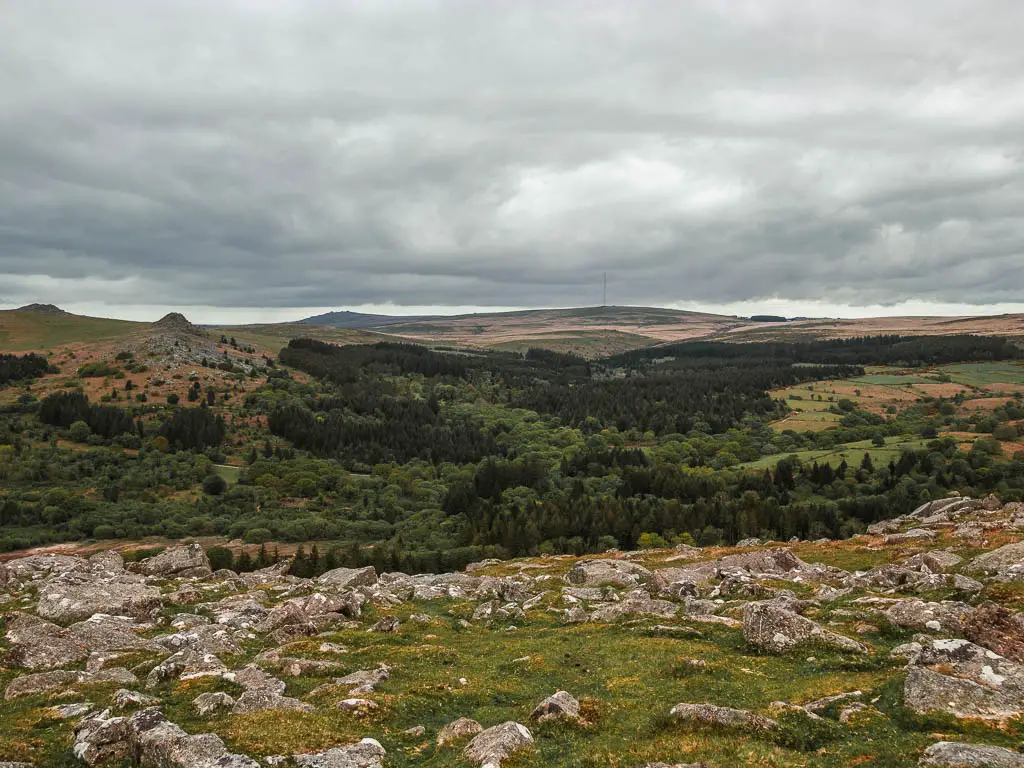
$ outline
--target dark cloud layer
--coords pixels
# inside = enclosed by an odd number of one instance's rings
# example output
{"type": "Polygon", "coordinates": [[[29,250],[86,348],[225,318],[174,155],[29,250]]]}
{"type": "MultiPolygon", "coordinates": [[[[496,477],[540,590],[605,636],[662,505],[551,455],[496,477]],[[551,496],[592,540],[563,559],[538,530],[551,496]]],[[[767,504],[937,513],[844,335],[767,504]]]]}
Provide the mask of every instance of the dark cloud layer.
{"type": "Polygon", "coordinates": [[[734,302],[767,297],[855,305],[919,300],[976,304],[1024,301],[1017,273],[1024,262],[1024,48],[1024,4],[1017,1],[738,0],[713,2],[571,1],[321,2],[317,0],[0,2],[0,292],[7,300],[247,307],[316,307],[372,304],[541,306],[594,303],[601,272],[608,271],[618,303],[734,302]]]}

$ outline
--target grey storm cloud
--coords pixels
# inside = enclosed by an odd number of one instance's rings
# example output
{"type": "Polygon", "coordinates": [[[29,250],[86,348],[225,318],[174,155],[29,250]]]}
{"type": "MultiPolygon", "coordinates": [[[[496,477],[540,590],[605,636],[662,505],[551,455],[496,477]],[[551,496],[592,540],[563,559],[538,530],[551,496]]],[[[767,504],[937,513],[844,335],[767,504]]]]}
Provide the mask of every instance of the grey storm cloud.
{"type": "Polygon", "coordinates": [[[619,303],[732,302],[769,297],[859,305],[918,300],[980,304],[1023,300],[1018,271],[1024,263],[1024,4],[1016,0],[732,0],[680,2],[533,0],[374,1],[179,0],[175,2],[0,0],[0,291],[8,299],[260,307],[346,306],[367,304],[537,306],[594,303],[594,285],[607,270],[619,303]]]}

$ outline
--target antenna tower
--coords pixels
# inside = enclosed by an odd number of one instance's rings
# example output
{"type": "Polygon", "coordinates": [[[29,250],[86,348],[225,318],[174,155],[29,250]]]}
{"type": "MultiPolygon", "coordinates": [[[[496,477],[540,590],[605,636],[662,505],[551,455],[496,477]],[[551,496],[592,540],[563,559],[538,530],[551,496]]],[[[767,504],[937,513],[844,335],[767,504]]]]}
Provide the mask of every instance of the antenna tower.
{"type": "Polygon", "coordinates": [[[605,307],[607,306],[607,272],[603,272],[603,302],[602,306],[605,307]]]}

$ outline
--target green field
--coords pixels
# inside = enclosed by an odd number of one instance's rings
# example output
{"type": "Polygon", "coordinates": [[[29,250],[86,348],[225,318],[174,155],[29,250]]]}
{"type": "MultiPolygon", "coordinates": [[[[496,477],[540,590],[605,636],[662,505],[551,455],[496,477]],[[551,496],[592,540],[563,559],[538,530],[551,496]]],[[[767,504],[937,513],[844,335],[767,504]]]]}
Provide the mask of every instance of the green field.
{"type": "Polygon", "coordinates": [[[903,450],[916,449],[925,447],[929,441],[924,439],[916,438],[892,437],[886,439],[886,447],[877,447],[869,440],[843,444],[831,449],[808,450],[787,454],[781,454],[763,457],[755,461],[739,465],[744,468],[761,469],[774,467],[780,459],[786,456],[795,456],[803,462],[827,463],[836,468],[844,460],[851,466],[858,466],[865,452],[869,454],[874,465],[887,464],[889,460],[898,458],[903,450]]]}
{"type": "Polygon", "coordinates": [[[230,485],[233,485],[237,483],[242,470],[242,467],[220,464],[214,465],[215,472],[230,485]]]}
{"type": "Polygon", "coordinates": [[[121,320],[70,315],[56,316],[27,311],[3,310],[0,314],[0,352],[41,351],[76,342],[98,342],[127,337],[148,327],[148,324],[121,320]]]}
{"type": "Polygon", "coordinates": [[[1009,384],[1024,385],[1024,364],[1017,362],[996,362],[994,363],[969,363],[943,366],[937,370],[948,375],[954,383],[975,387],[984,387],[988,385],[1009,384]]]}

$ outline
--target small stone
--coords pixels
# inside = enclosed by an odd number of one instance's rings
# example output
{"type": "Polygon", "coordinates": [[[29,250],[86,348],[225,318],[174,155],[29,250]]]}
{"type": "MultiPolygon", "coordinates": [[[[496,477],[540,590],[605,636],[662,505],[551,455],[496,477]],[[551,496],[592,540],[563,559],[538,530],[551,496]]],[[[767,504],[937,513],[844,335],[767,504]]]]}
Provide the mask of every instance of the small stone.
{"type": "Polygon", "coordinates": [[[344,711],[354,711],[363,713],[367,713],[378,708],[378,704],[372,700],[361,698],[347,698],[342,700],[338,704],[338,708],[344,711]]]}
{"type": "Polygon", "coordinates": [[[543,722],[556,719],[578,719],[580,710],[579,702],[566,691],[559,691],[539,703],[530,715],[532,721],[543,722]]]}
{"type": "Polygon", "coordinates": [[[504,760],[518,750],[534,743],[532,735],[526,727],[512,720],[479,732],[470,742],[463,751],[464,756],[469,760],[486,768],[499,768],[504,760]]]}
{"type": "Polygon", "coordinates": [[[84,715],[92,710],[93,706],[91,702],[81,702],[56,706],[51,708],[54,717],[61,719],[68,719],[84,715]]]}
{"type": "Polygon", "coordinates": [[[398,618],[393,616],[384,616],[370,628],[367,632],[386,633],[392,633],[397,632],[400,625],[400,622],[398,618]]]}
{"type": "Polygon", "coordinates": [[[220,711],[225,711],[231,709],[236,704],[235,699],[226,693],[222,692],[209,692],[198,695],[193,702],[193,709],[198,716],[205,717],[220,711]]]}
{"type": "Polygon", "coordinates": [[[475,735],[482,732],[483,728],[477,721],[463,717],[453,722],[442,728],[437,737],[437,742],[438,746],[442,746],[446,743],[469,736],[475,735]]]}

